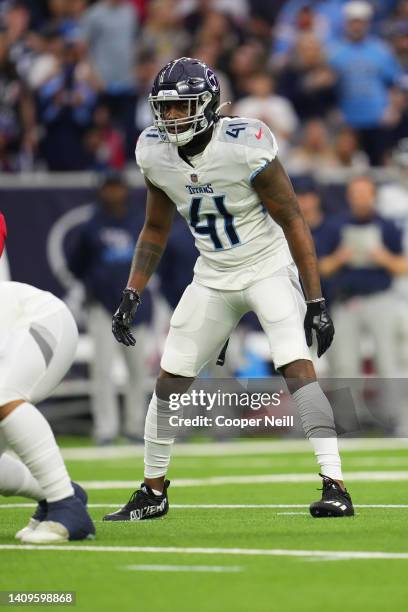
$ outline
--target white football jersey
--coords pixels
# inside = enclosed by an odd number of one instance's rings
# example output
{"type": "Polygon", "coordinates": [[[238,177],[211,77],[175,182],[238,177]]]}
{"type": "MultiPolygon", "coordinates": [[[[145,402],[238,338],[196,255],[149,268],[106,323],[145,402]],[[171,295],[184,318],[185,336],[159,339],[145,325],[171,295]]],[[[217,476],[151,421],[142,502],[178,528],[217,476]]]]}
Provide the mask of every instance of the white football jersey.
{"type": "Polygon", "coordinates": [[[136,161],[141,171],[151,183],[166,193],[176,206],[178,211],[187,221],[195,239],[196,246],[200,254],[194,269],[196,279],[206,286],[218,289],[239,290],[291,263],[292,259],[283,231],[267,212],[250,182],[277,154],[276,140],[270,130],[262,121],[240,117],[236,118],[222,118],[215,126],[212,138],[202,154],[194,157],[191,165],[181,158],[176,145],[162,142],[155,127],[147,128],[139,137],[136,148],[136,161]]]}

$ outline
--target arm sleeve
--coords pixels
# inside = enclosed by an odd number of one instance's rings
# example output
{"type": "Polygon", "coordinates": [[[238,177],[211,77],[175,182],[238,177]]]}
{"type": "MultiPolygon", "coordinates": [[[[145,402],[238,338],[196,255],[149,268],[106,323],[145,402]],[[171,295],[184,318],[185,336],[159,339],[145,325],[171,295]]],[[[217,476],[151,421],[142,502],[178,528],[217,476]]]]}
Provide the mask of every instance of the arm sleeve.
{"type": "Polygon", "coordinates": [[[267,125],[261,121],[254,121],[252,125],[249,127],[245,147],[246,161],[248,168],[248,177],[250,182],[277,156],[278,150],[276,139],[267,125]]]}

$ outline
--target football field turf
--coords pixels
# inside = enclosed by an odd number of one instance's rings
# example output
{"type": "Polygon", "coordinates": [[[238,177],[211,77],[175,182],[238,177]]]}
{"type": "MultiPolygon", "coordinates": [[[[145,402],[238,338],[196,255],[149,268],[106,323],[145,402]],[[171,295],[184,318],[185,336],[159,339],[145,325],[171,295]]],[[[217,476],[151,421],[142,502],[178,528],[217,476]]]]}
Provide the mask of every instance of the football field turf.
{"type": "Polygon", "coordinates": [[[97,540],[48,546],[22,546],[14,538],[15,532],[25,524],[32,511],[32,504],[21,498],[0,498],[0,552],[1,558],[0,591],[76,591],[76,609],[89,610],[192,612],[329,611],[384,610],[408,610],[408,440],[367,441],[358,450],[358,441],[352,439],[343,453],[344,469],[356,509],[356,517],[340,519],[313,519],[308,512],[307,504],[321,496],[314,459],[303,442],[263,442],[211,443],[179,445],[171,465],[170,512],[164,519],[127,523],[102,523],[104,513],[125,503],[142,476],[141,448],[119,447],[110,449],[84,448],[64,448],[71,477],[87,486],[91,513],[97,527],[97,540]]]}

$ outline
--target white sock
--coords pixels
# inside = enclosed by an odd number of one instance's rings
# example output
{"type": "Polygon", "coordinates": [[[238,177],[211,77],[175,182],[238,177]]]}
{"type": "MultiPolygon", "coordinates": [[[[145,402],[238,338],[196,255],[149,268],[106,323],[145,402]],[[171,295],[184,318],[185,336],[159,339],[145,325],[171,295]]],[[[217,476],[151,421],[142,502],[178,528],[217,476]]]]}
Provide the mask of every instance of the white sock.
{"type": "Polygon", "coordinates": [[[341,461],[338,448],[338,441],[336,437],[324,438],[311,437],[309,439],[314,449],[317,460],[320,466],[320,472],[324,475],[336,480],[343,480],[341,461]]]}
{"type": "Polygon", "coordinates": [[[44,493],[45,499],[49,502],[54,502],[73,495],[74,491],[65,465],[50,426],[46,420],[32,404],[25,402],[15,409],[4,419],[0,423],[0,427],[9,448],[13,450],[27,467],[38,483],[44,493]]]}
{"type": "Polygon", "coordinates": [[[169,402],[158,398],[154,392],[149,405],[146,417],[145,426],[145,450],[144,457],[145,469],[144,474],[146,478],[157,478],[165,475],[168,469],[171,453],[171,449],[174,442],[175,428],[169,425],[169,416],[176,412],[169,409],[169,402]]]}
{"type": "Polygon", "coordinates": [[[6,496],[20,496],[25,497],[39,501],[45,499],[45,494],[37,481],[32,475],[27,467],[20,461],[7,454],[3,454],[0,458],[0,494],[6,496]]]}

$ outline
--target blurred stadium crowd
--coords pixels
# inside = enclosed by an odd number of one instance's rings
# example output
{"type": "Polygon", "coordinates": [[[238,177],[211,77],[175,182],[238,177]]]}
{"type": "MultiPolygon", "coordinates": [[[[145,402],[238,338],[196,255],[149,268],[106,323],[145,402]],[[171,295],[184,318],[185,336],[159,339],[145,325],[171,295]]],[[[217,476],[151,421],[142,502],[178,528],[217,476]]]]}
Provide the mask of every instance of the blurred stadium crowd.
{"type": "Polygon", "coordinates": [[[261,117],[278,136],[281,156],[293,171],[310,169],[316,165],[332,167],[363,167],[390,163],[391,151],[407,134],[408,0],[378,0],[351,2],[341,0],[152,0],[0,0],[0,170],[13,173],[42,166],[52,171],[101,170],[111,167],[120,168],[132,159],[136,137],[151,121],[146,98],[154,76],[163,64],[180,55],[195,56],[210,64],[220,75],[224,100],[232,100],[232,113],[261,117]]]}
{"type": "MultiPolygon", "coordinates": [[[[71,194],[70,205],[85,209],[76,217],[82,220],[66,250],[66,269],[58,280],[66,290],[68,276],[86,288],[89,333],[94,347],[91,369],[95,440],[102,444],[113,441],[121,428],[112,365],[117,347],[109,331],[111,316],[127,278],[135,242],[143,223],[144,190],[130,192],[123,170],[134,167],[134,147],[138,134],[152,122],[147,97],[154,77],[162,65],[180,55],[196,56],[215,68],[221,82],[222,102],[231,101],[226,114],[256,117],[266,122],[277,136],[281,159],[292,176],[300,204],[313,235],[320,263],[324,293],[330,303],[337,334],[327,359],[319,361],[319,372],[346,379],[373,372],[388,379],[408,374],[408,0],[59,0],[0,0],[0,173],[17,179],[28,171],[64,172],[99,171],[103,177],[98,189],[81,202],[71,194]],[[92,198],[94,207],[82,206],[92,198]]],[[[122,353],[126,366],[123,432],[133,441],[143,437],[143,412],[134,408],[142,404],[146,377],[157,372],[161,341],[167,329],[169,317],[190,280],[197,253],[185,222],[177,218],[157,277],[146,292],[136,331],[139,349],[122,353]]],[[[254,318],[246,317],[230,344],[228,368],[210,370],[209,375],[265,376],[273,372],[266,340],[254,318]]],[[[21,202],[6,187],[1,194],[5,213],[21,202]]],[[[49,184],[56,202],[67,197],[49,184]]],[[[34,195],[37,207],[50,204],[34,195]]],[[[15,250],[14,260],[22,255],[15,250]]]]}

